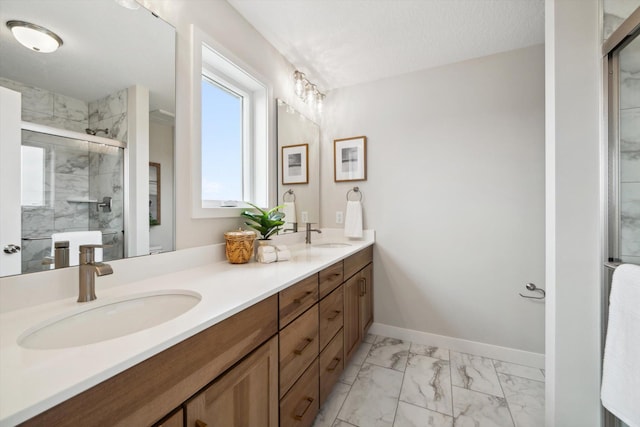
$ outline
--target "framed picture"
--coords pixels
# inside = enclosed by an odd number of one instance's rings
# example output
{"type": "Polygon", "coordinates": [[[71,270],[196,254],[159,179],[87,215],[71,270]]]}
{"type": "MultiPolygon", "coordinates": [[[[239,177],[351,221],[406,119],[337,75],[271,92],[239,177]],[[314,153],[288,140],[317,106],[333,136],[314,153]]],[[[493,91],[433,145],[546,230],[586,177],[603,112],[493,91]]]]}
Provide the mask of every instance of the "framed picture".
{"type": "Polygon", "coordinates": [[[334,140],[334,178],[335,182],[366,180],[366,136],[354,137],[334,140]]]}
{"type": "Polygon", "coordinates": [[[282,146],[282,185],[295,184],[308,184],[308,144],[297,144],[299,145],[282,146]]]}
{"type": "Polygon", "coordinates": [[[161,187],[160,174],[161,166],[159,163],[149,162],[149,218],[150,226],[160,225],[161,223],[160,209],[161,205],[161,187]]]}

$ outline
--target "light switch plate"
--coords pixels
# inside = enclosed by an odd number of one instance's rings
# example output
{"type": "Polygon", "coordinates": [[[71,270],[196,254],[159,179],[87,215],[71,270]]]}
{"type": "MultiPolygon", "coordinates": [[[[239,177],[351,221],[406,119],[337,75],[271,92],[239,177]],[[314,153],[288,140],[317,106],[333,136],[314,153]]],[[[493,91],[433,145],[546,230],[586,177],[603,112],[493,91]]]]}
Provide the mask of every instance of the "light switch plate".
{"type": "Polygon", "coordinates": [[[343,212],[341,211],[336,211],[336,218],[335,220],[336,224],[342,224],[343,222],[343,212]]]}
{"type": "Polygon", "coordinates": [[[301,216],[303,224],[304,223],[308,223],[308,213],[307,211],[303,211],[302,213],[301,211],[301,216]]]}

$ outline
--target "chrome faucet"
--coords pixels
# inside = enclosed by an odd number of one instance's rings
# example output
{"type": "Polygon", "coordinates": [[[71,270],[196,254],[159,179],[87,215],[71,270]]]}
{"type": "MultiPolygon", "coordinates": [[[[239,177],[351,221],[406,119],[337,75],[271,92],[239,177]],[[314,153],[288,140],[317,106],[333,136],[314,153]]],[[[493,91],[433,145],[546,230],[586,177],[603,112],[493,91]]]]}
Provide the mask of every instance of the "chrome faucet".
{"type": "Polygon", "coordinates": [[[79,248],[79,291],[78,302],[86,302],[96,300],[95,289],[95,276],[101,276],[108,275],[113,273],[111,266],[105,263],[95,261],[95,249],[109,247],[109,245],[89,244],[91,245],[81,245],[79,248]]]}
{"type": "Polygon", "coordinates": [[[306,232],[305,243],[307,244],[311,244],[311,232],[316,232],[320,234],[323,232],[319,229],[312,229],[312,223],[306,223],[306,232]]]}
{"type": "Polygon", "coordinates": [[[297,233],[298,231],[298,223],[296,222],[294,222],[290,224],[292,224],[292,228],[288,229],[284,229],[283,232],[284,233],[290,231],[294,233],[297,233]]]}

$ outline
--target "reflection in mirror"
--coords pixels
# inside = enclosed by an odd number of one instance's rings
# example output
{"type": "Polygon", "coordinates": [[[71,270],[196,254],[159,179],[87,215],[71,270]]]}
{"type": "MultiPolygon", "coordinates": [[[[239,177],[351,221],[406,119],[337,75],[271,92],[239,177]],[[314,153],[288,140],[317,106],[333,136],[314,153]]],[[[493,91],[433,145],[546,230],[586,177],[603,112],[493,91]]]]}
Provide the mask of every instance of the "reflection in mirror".
{"type": "Polygon", "coordinates": [[[161,183],[160,179],[161,175],[161,167],[159,163],[150,162],[149,165],[149,226],[156,226],[161,225],[161,213],[160,209],[161,203],[161,183]]]}
{"type": "Polygon", "coordinates": [[[18,263],[0,263],[0,276],[46,270],[54,266],[53,233],[100,231],[103,243],[113,245],[103,253],[105,261],[174,249],[173,202],[174,125],[175,109],[175,29],[142,7],[136,10],[126,9],[113,0],[2,0],[0,11],[0,85],[19,94],[22,138],[16,138],[16,158],[0,158],[0,168],[12,168],[22,180],[22,193],[14,200],[5,199],[7,186],[17,184],[5,178],[0,183],[0,201],[3,219],[9,211],[15,218],[0,225],[0,246],[14,244],[23,248],[11,255],[18,263]],[[27,49],[16,41],[5,24],[8,20],[21,20],[42,26],[56,33],[64,42],[54,53],[43,54],[27,49]],[[148,162],[162,164],[162,174],[158,173],[157,196],[136,195],[136,182],[148,182],[148,162]],[[151,200],[156,211],[150,220],[146,199],[151,200]],[[17,230],[8,230],[9,221],[20,225],[17,230]],[[125,219],[132,215],[140,219],[136,223],[125,219]],[[134,178],[129,182],[123,180],[126,176],[134,178]]]}
{"type": "Polygon", "coordinates": [[[319,157],[320,129],[317,124],[304,116],[287,103],[281,100],[277,100],[277,120],[278,154],[281,158],[278,163],[278,204],[284,204],[285,220],[284,232],[303,231],[306,223],[319,223],[320,208],[319,181],[319,157]]]}

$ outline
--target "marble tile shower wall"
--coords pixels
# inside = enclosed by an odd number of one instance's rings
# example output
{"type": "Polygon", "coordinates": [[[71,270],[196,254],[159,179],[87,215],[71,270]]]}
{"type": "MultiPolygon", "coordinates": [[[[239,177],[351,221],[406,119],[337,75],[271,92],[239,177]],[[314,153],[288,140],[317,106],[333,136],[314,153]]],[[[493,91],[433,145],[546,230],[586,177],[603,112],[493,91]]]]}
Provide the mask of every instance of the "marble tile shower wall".
{"type": "Polygon", "coordinates": [[[52,92],[47,90],[8,79],[0,77],[0,85],[12,90],[22,93],[22,120],[26,121],[84,133],[89,121],[89,108],[88,103],[68,96],[52,92]]]}
{"type": "MultiPolygon", "coordinates": [[[[123,180],[123,151],[114,147],[99,146],[82,141],[23,131],[23,144],[40,147],[45,150],[45,184],[46,202],[44,206],[22,206],[22,238],[39,238],[50,236],[52,232],[91,230],[100,230],[104,233],[103,242],[113,246],[104,250],[104,260],[121,259],[124,253],[123,180]],[[69,197],[100,200],[105,196],[113,197],[113,208],[111,212],[98,211],[95,204],[68,202],[69,197]]],[[[87,127],[109,129],[109,137],[123,142],[127,142],[127,89],[122,90],[89,103],[43,89],[0,77],[0,85],[22,93],[22,120],[83,133],[87,127]]],[[[22,241],[22,273],[46,270],[51,267],[41,262],[51,254],[51,241],[47,239],[22,241]]]]}
{"type": "Polygon", "coordinates": [[[620,190],[620,258],[624,261],[640,264],[640,38],[637,38],[620,53],[620,190]]]}

